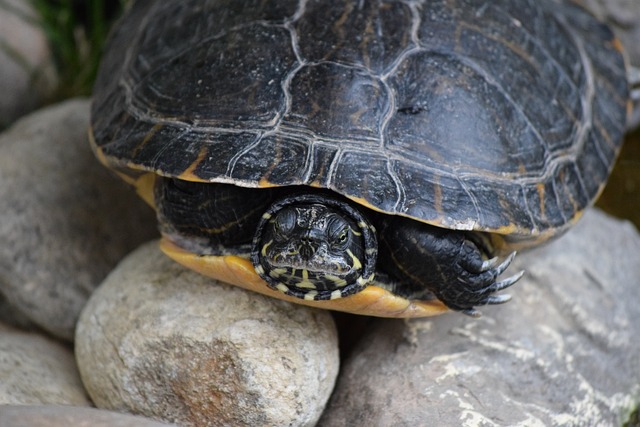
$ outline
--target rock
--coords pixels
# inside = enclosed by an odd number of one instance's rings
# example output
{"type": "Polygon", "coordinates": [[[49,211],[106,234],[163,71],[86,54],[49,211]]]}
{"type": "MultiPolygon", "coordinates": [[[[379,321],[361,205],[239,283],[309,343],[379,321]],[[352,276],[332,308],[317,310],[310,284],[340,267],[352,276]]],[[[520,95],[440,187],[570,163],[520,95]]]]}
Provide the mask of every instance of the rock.
{"type": "Polygon", "coordinates": [[[614,31],[623,43],[631,64],[640,67],[640,41],[640,9],[637,0],[580,0],[581,3],[597,17],[611,26],[614,31]]]}
{"type": "Polygon", "coordinates": [[[436,318],[408,321],[379,320],[374,322],[344,365],[335,391],[319,425],[326,427],[360,425],[382,426],[449,425],[476,426],[500,426],[504,425],[551,426],[621,425],[640,401],[640,285],[640,236],[633,226],[592,209],[567,235],[549,245],[519,256],[511,271],[526,268],[527,274],[511,292],[513,300],[507,304],[482,309],[484,316],[476,320],[453,312],[436,318]]]}
{"type": "Polygon", "coordinates": [[[41,27],[38,23],[38,18],[29,1],[21,0],[3,0],[0,4],[0,94],[0,129],[5,127],[18,117],[34,109],[52,92],[57,80],[53,61],[46,37],[41,27]]]}
{"type": "Polygon", "coordinates": [[[637,0],[580,0],[581,3],[597,17],[608,24],[613,30],[622,43],[630,66],[628,72],[630,81],[635,85],[635,89],[632,93],[633,107],[627,125],[628,130],[636,129],[640,124],[640,8],[637,0]]]}
{"type": "Polygon", "coordinates": [[[58,337],[71,340],[78,315],[92,291],[125,254],[157,235],[155,215],[122,181],[96,161],[88,144],[89,100],[74,100],[40,111],[22,119],[0,136],[0,293],[9,304],[33,322],[58,337]]]}
{"type": "MultiPolygon", "coordinates": [[[[13,404],[59,404],[91,406],[79,377],[72,350],[48,338],[37,334],[24,332],[0,324],[0,392],[0,405],[13,404]]],[[[0,425],[5,426],[2,422],[0,416],[0,425]]]]}
{"type": "Polygon", "coordinates": [[[24,330],[38,330],[37,325],[33,324],[25,315],[10,304],[2,294],[0,294],[0,324],[3,323],[7,325],[15,327],[24,330]]]}
{"type": "Polygon", "coordinates": [[[187,426],[248,425],[314,425],[331,393],[338,370],[338,347],[335,326],[329,313],[269,298],[235,287],[221,284],[179,266],[161,253],[154,241],[133,252],[113,271],[91,297],[79,320],[76,338],[76,354],[83,382],[97,407],[130,412],[187,426]]]}
{"type": "Polygon", "coordinates": [[[0,408],[0,425],[4,427],[108,427],[165,427],[171,425],[136,416],[91,408],[64,406],[5,406],[0,408]]]}

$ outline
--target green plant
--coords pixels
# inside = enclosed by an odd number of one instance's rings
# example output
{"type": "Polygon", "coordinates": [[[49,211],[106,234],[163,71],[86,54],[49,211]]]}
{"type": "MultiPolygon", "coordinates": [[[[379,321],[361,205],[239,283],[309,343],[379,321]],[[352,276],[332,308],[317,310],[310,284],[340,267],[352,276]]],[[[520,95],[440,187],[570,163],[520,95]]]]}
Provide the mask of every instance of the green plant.
{"type": "Polygon", "coordinates": [[[89,95],[94,80],[104,44],[110,28],[113,22],[124,8],[126,0],[30,0],[40,17],[40,23],[50,43],[59,77],[59,88],[54,98],[61,99],[81,95],[89,95]]]}

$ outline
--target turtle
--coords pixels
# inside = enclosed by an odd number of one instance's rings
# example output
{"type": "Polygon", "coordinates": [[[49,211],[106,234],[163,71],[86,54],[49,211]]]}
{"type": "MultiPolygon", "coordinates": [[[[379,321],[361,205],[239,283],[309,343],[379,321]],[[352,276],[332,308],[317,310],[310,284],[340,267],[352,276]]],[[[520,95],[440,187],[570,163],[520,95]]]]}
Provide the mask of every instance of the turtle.
{"type": "Polygon", "coordinates": [[[453,311],[479,317],[479,306],[505,303],[512,297],[500,292],[522,277],[522,270],[503,278],[517,251],[533,247],[563,234],[597,198],[603,188],[622,144],[629,94],[623,49],[608,27],[571,0],[365,0],[185,0],[165,1],[137,0],[112,31],[96,79],[91,110],[91,145],[99,160],[131,184],[157,212],[162,251],[181,264],[210,277],[274,297],[316,307],[382,317],[422,317],[453,311]]]}

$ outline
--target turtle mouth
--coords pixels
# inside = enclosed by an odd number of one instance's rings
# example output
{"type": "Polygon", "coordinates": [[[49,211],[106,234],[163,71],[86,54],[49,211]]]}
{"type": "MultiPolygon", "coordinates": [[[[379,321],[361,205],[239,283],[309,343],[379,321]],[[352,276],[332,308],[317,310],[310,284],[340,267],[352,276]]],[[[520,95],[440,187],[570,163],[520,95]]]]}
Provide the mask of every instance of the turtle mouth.
{"type": "MultiPolygon", "coordinates": [[[[272,254],[272,258],[268,261],[271,267],[275,269],[285,269],[290,271],[305,270],[318,274],[331,274],[343,276],[361,269],[362,265],[349,249],[345,249],[344,253],[332,253],[326,244],[320,244],[318,248],[311,245],[299,245],[296,247],[291,244],[284,248],[275,250],[272,254]]],[[[275,243],[269,242],[264,247],[263,256],[266,256],[270,246],[275,243]]]]}
{"type": "Polygon", "coordinates": [[[277,267],[270,270],[267,274],[273,279],[279,283],[288,284],[289,287],[293,287],[305,290],[327,291],[331,292],[337,289],[343,288],[349,284],[348,278],[345,276],[332,274],[327,272],[319,271],[315,272],[304,268],[279,268],[277,267]]]}

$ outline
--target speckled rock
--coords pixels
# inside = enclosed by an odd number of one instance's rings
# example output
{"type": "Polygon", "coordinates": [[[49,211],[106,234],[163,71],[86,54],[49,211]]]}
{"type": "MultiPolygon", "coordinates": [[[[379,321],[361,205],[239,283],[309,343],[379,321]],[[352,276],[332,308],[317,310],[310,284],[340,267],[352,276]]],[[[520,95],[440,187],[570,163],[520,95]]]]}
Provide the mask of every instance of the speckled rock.
{"type": "Polygon", "coordinates": [[[338,347],[335,326],[329,313],[279,301],[216,282],[183,268],[163,255],[154,241],[129,255],[93,294],[79,320],[76,338],[76,355],[84,384],[97,407],[130,412],[189,426],[248,425],[314,425],[331,393],[338,370],[338,347]]]}
{"type": "Polygon", "coordinates": [[[167,424],[137,416],[92,408],[65,406],[0,406],[0,426],[7,427],[164,427],[173,426],[173,424],[167,424]]]}
{"type": "Polygon", "coordinates": [[[375,321],[345,364],[329,406],[319,425],[326,427],[359,425],[382,426],[450,425],[473,426],[620,426],[640,400],[640,283],[640,235],[631,224],[614,219],[592,209],[567,235],[547,246],[519,256],[513,269],[526,268],[527,274],[511,292],[514,298],[509,304],[483,309],[484,316],[476,320],[454,313],[426,320],[400,321],[375,321]]]}
{"type": "Polygon", "coordinates": [[[0,4],[0,94],[0,129],[8,125],[15,119],[37,107],[52,91],[56,83],[56,75],[51,53],[45,34],[37,22],[38,18],[29,1],[25,0],[2,0],[0,4]]]}
{"type": "Polygon", "coordinates": [[[33,322],[58,337],[71,340],[78,314],[93,290],[123,256],[141,244],[157,235],[155,215],[125,184],[97,162],[90,148],[87,135],[89,110],[89,100],[73,100],[32,114],[22,119],[0,136],[0,292],[6,302],[33,322]]]}
{"type": "MultiPolygon", "coordinates": [[[[0,324],[0,405],[15,404],[60,404],[86,406],[91,405],[82,385],[71,349],[41,335],[20,331],[4,325],[0,324]]],[[[0,416],[0,426],[7,426],[2,422],[0,416]]]]}

